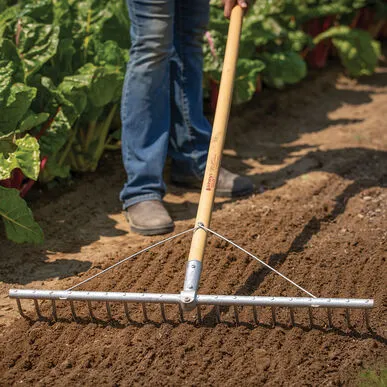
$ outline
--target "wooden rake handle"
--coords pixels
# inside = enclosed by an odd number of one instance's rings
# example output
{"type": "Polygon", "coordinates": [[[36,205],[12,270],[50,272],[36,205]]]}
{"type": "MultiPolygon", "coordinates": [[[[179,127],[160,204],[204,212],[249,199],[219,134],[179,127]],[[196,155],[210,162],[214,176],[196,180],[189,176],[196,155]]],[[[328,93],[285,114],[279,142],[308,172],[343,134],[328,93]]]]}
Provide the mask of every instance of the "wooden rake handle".
{"type": "MultiPolygon", "coordinates": [[[[217,104],[215,114],[213,128],[206,167],[196,219],[196,225],[201,224],[209,228],[211,219],[216,187],[221,163],[222,155],[226,134],[232,100],[232,96],[238,55],[240,38],[244,10],[239,6],[235,6],[232,11],[230,21],[223,67],[217,104]]],[[[201,229],[197,229],[193,236],[188,261],[202,261],[204,253],[207,235],[205,230],[201,229]]]]}

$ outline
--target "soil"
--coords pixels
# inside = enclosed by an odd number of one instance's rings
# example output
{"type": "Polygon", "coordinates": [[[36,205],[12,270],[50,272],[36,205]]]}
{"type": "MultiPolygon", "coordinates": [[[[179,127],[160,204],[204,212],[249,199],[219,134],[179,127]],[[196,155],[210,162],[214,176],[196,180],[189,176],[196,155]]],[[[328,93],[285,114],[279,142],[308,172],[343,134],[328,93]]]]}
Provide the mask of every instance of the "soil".
{"type": "MultiPolygon", "coordinates": [[[[255,195],[239,200],[217,199],[211,228],[242,246],[317,296],[374,298],[376,306],[370,315],[371,330],[365,326],[361,311],[351,312],[351,327],[346,326],[344,310],[333,311],[334,328],[328,328],[326,311],[315,311],[312,328],[305,310],[295,311],[296,327],[290,326],[288,309],[277,309],[277,326],[271,327],[271,310],[260,309],[260,324],[255,326],[251,308],[240,310],[240,324],[236,327],[233,311],[222,307],[222,323],[216,324],[216,312],[210,307],[203,308],[201,325],[194,312],[185,314],[186,322],[179,322],[177,307],[166,307],[168,322],[163,322],[159,309],[148,307],[149,321],[144,322],[140,306],[130,306],[131,323],[127,324],[122,304],[112,304],[113,321],[108,323],[104,305],[93,304],[96,320],[90,324],[86,305],[75,303],[79,323],[72,322],[69,305],[62,301],[57,306],[60,321],[54,322],[49,318],[37,319],[31,301],[22,301],[27,319],[19,317],[14,302],[7,297],[9,288],[65,289],[164,237],[144,237],[132,234],[121,212],[118,193],[125,179],[119,152],[106,154],[97,173],[76,177],[70,185],[42,193],[36,189],[31,202],[35,216],[45,231],[45,243],[41,246],[17,246],[2,239],[0,258],[0,385],[115,385],[259,386],[359,385],[364,371],[385,369],[387,360],[386,341],[387,171],[387,66],[384,62],[373,76],[355,81],[346,77],[334,67],[284,91],[263,91],[247,105],[232,111],[223,166],[251,177],[256,185],[255,195]]],[[[201,293],[285,296],[304,295],[287,282],[223,241],[209,237],[201,284],[201,293]]],[[[83,289],[113,291],[180,292],[191,236],[186,235],[139,256],[85,285],[83,289]]],[[[199,194],[170,185],[165,204],[176,221],[176,233],[193,227],[199,194]]],[[[49,317],[50,305],[46,302],[41,305],[43,315],[49,317]]]]}

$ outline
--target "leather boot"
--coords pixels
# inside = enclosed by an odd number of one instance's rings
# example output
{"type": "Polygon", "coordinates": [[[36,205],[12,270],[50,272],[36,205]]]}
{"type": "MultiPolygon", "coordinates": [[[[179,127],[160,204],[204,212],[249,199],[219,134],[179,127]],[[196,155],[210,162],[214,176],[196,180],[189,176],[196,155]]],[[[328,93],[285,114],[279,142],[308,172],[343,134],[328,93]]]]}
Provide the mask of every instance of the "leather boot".
{"type": "MultiPolygon", "coordinates": [[[[221,167],[219,173],[219,175],[216,192],[216,196],[225,197],[236,197],[247,196],[253,193],[254,187],[252,182],[249,178],[238,175],[231,172],[226,169],[221,167]]],[[[189,188],[190,189],[200,189],[202,184],[202,180],[191,177],[180,177],[176,178],[172,177],[172,182],[177,185],[189,188]]]]}
{"type": "Polygon", "coordinates": [[[168,233],[174,231],[174,223],[161,201],[155,200],[149,200],[137,203],[129,207],[125,211],[125,215],[130,225],[132,231],[139,234],[148,236],[153,235],[159,235],[168,233]]]}

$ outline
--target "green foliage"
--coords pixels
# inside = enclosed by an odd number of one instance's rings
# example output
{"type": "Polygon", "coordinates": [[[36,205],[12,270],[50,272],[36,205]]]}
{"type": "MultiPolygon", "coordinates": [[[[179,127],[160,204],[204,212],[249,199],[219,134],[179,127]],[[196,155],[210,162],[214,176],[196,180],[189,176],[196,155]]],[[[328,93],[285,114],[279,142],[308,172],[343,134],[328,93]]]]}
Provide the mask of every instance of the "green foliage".
{"type": "Polygon", "coordinates": [[[20,168],[26,177],[35,180],[37,180],[39,173],[39,145],[36,139],[27,134],[23,138],[17,139],[15,141],[16,148],[11,153],[3,152],[0,156],[0,180],[9,179],[12,171],[16,168],[20,168]]]}
{"type": "Polygon", "coordinates": [[[305,61],[296,53],[291,51],[285,52],[271,53],[263,53],[261,56],[262,60],[265,64],[265,68],[263,72],[263,80],[270,86],[277,88],[282,88],[287,84],[293,84],[297,83],[305,77],[307,73],[307,67],[305,61]]]}
{"type": "MultiPolygon", "coordinates": [[[[377,64],[380,53],[379,43],[373,40],[367,32],[358,30],[352,30],[344,23],[351,23],[359,9],[367,5],[375,8],[378,14],[384,15],[387,11],[386,3],[381,0],[340,0],[336,1],[326,0],[276,0],[271,2],[263,1],[254,1],[244,19],[239,56],[242,63],[238,68],[235,103],[240,103],[249,100],[254,93],[253,86],[256,82],[252,79],[260,74],[266,86],[277,88],[282,88],[288,84],[293,84],[298,82],[307,75],[307,67],[302,54],[317,45],[321,40],[331,38],[338,51],[341,60],[348,73],[353,76],[369,75],[373,72],[377,64]],[[308,34],[305,23],[318,21],[321,25],[329,15],[329,23],[334,23],[334,27],[314,38],[308,34]],[[238,88],[238,81],[242,83],[238,88]]],[[[207,83],[210,78],[218,82],[220,78],[228,28],[228,22],[223,16],[223,12],[220,0],[212,0],[209,30],[204,38],[204,70],[207,83]]]]}
{"type": "MultiPolygon", "coordinates": [[[[39,177],[40,157],[49,157],[45,169],[40,175],[40,179],[47,182],[57,177],[67,177],[71,170],[95,170],[102,155],[121,94],[130,44],[129,31],[130,25],[124,0],[116,0],[106,3],[99,0],[68,1],[62,0],[19,0],[17,5],[5,0],[0,0],[0,180],[13,179],[13,171],[22,171],[23,177],[35,180],[39,177]]],[[[32,235],[36,231],[30,222],[30,229],[14,225],[18,222],[5,223],[7,234],[13,241],[33,241],[32,235]]],[[[25,202],[21,199],[16,202],[15,191],[3,188],[1,200],[7,209],[12,204],[23,212],[23,219],[28,219],[25,202]]],[[[5,218],[6,212],[0,212],[5,218]]]]}
{"type": "Polygon", "coordinates": [[[347,26],[340,26],[336,27],[333,27],[317,36],[314,40],[316,44],[325,39],[331,38],[333,43],[337,49],[341,60],[349,75],[356,77],[372,74],[377,66],[378,60],[381,55],[381,51],[379,42],[373,40],[370,34],[366,31],[356,29],[352,29],[347,26]]]}
{"type": "Polygon", "coordinates": [[[24,200],[20,196],[18,190],[5,188],[0,185],[0,216],[2,217],[7,237],[11,240],[18,243],[43,243],[43,233],[39,225],[35,222],[31,211],[24,200]]]}

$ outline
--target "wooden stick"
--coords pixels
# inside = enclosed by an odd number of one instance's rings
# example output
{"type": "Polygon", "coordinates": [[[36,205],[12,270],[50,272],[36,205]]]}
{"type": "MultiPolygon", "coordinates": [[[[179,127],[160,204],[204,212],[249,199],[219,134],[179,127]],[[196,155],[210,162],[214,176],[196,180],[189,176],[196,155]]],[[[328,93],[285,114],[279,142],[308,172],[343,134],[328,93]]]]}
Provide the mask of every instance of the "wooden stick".
{"type": "MultiPolygon", "coordinates": [[[[200,223],[208,228],[210,224],[217,182],[220,168],[228,121],[232,100],[232,95],[235,77],[243,15],[243,9],[239,6],[235,6],[232,11],[231,15],[223,67],[217,104],[207,162],[196,219],[196,226],[200,223]]],[[[193,236],[188,261],[195,260],[202,261],[204,253],[207,235],[205,230],[201,229],[197,229],[193,236]]]]}

